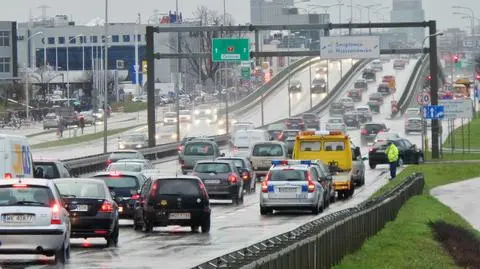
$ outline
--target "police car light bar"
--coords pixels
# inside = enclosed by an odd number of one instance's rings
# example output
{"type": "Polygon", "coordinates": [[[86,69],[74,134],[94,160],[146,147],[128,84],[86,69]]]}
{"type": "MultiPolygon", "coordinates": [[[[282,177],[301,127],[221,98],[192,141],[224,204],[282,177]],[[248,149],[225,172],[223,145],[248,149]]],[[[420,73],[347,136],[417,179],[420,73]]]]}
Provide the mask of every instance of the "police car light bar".
{"type": "Polygon", "coordinates": [[[284,165],[306,165],[310,166],[312,163],[312,161],[310,160],[273,160],[272,163],[273,166],[284,165]]]}

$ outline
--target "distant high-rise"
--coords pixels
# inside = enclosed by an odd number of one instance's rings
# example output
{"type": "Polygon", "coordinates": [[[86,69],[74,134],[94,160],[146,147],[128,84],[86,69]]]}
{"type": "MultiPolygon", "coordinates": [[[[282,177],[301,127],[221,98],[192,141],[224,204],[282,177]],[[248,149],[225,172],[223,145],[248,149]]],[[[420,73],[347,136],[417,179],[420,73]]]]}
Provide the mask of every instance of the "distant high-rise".
{"type": "MultiPolygon", "coordinates": [[[[422,0],[393,0],[392,4],[391,17],[391,22],[416,22],[425,20],[425,13],[422,7],[422,0]]],[[[403,28],[401,29],[395,29],[396,32],[401,32],[406,33],[409,42],[421,43],[425,36],[425,28],[403,28]]]]}
{"type": "Polygon", "coordinates": [[[282,9],[286,7],[292,7],[294,4],[294,0],[273,0],[269,1],[263,0],[250,0],[251,18],[250,22],[255,25],[264,24],[271,24],[273,20],[274,20],[276,16],[282,15],[282,9]]]}

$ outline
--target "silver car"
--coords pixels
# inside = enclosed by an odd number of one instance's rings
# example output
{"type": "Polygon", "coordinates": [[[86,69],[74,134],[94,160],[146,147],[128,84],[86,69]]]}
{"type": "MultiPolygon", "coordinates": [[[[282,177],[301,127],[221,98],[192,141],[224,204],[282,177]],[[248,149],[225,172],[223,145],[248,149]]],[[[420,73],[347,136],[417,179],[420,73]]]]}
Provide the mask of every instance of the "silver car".
{"type": "Polygon", "coordinates": [[[51,128],[55,129],[58,128],[59,122],[59,117],[54,113],[49,113],[44,117],[43,124],[43,129],[46,130],[50,129],[51,128]]]}
{"type": "Polygon", "coordinates": [[[263,181],[260,196],[260,214],[265,215],[271,213],[275,210],[286,210],[291,209],[310,210],[315,214],[322,212],[325,207],[324,198],[324,193],[317,170],[308,161],[290,160],[284,160],[282,161],[273,161],[272,166],[265,180],[263,181]]]}
{"type": "Polygon", "coordinates": [[[342,118],[330,118],[326,124],[326,130],[329,131],[338,131],[345,132],[346,130],[346,126],[342,118]]]}
{"type": "Polygon", "coordinates": [[[345,110],[354,110],[355,106],[353,99],[349,97],[344,97],[339,100],[340,104],[341,102],[345,110]]]}
{"type": "Polygon", "coordinates": [[[411,117],[407,119],[406,118],[405,129],[405,134],[408,134],[412,132],[422,132],[422,128],[423,124],[422,118],[418,117],[411,117]]]}
{"type": "Polygon", "coordinates": [[[0,213],[1,217],[0,224],[0,254],[37,254],[49,256],[55,256],[55,260],[62,263],[66,261],[69,257],[70,251],[70,224],[69,215],[63,204],[61,197],[56,188],[53,181],[44,179],[13,179],[0,181],[0,213]]]}

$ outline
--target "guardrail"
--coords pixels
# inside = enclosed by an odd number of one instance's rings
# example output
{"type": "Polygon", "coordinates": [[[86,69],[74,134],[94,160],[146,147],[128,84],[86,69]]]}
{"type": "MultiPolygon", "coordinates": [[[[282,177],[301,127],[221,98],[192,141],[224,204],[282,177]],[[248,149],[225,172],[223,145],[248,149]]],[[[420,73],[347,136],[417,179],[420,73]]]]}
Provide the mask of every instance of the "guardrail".
{"type": "Polygon", "coordinates": [[[398,101],[398,111],[392,114],[392,118],[397,117],[398,113],[403,114],[408,107],[410,103],[412,97],[416,91],[416,87],[413,87],[421,76],[423,79],[423,72],[421,72],[428,62],[428,54],[423,54],[419,60],[414,67],[414,68],[409,79],[401,96],[398,101]]]}
{"type": "MultiPolygon", "coordinates": [[[[109,153],[105,154],[100,154],[77,158],[62,160],[69,168],[73,175],[77,175],[95,172],[104,170],[109,153]]],[[[352,67],[321,102],[308,111],[318,111],[328,105],[331,100],[341,93],[346,84],[352,79],[354,74],[366,65],[371,60],[362,60],[355,63],[352,67]]],[[[173,156],[177,154],[178,143],[168,143],[149,148],[142,149],[138,150],[143,153],[145,157],[151,160],[157,160],[157,159],[169,156],[173,156]]],[[[215,140],[221,146],[226,145],[231,137],[228,135],[221,135],[219,136],[214,136],[215,140]]],[[[269,124],[257,128],[264,128],[272,123],[269,124]]],[[[284,119],[277,121],[278,122],[284,121],[284,119]]]]}
{"type": "MultiPolygon", "coordinates": [[[[299,71],[312,63],[309,62],[317,57],[306,57],[301,59],[300,59],[289,66],[285,68],[281,71],[268,82],[259,87],[259,88],[242,99],[238,102],[228,107],[230,112],[234,112],[237,110],[242,109],[248,106],[255,104],[255,101],[259,99],[263,95],[265,98],[276,86],[285,82],[288,78],[288,76],[299,71]]],[[[225,108],[219,108],[217,114],[221,115],[225,114],[225,108]]]]}
{"type": "Polygon", "coordinates": [[[404,182],[382,196],[362,203],[355,207],[339,211],[312,221],[286,233],[281,234],[214,259],[197,266],[192,269],[268,269],[272,268],[279,269],[318,269],[329,268],[340,263],[344,256],[361,248],[364,241],[374,235],[384,227],[387,222],[394,220],[399,210],[410,197],[421,194],[424,187],[424,174],[411,174],[404,182]]]}

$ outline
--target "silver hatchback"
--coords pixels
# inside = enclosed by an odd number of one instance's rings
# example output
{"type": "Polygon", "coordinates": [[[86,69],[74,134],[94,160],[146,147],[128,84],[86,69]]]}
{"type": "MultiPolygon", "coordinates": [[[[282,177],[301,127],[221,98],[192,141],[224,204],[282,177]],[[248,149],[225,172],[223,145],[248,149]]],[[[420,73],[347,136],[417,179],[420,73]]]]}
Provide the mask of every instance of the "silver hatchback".
{"type": "Polygon", "coordinates": [[[55,260],[63,263],[69,258],[70,250],[70,224],[69,215],[67,211],[64,207],[59,193],[54,185],[53,181],[44,179],[12,179],[0,181],[0,254],[39,254],[49,256],[55,256],[55,260]]]}
{"type": "Polygon", "coordinates": [[[315,214],[322,212],[325,207],[324,198],[324,193],[317,170],[307,161],[287,160],[281,161],[272,161],[273,165],[262,184],[262,190],[260,194],[260,214],[265,215],[271,213],[275,210],[310,210],[315,214]]]}

